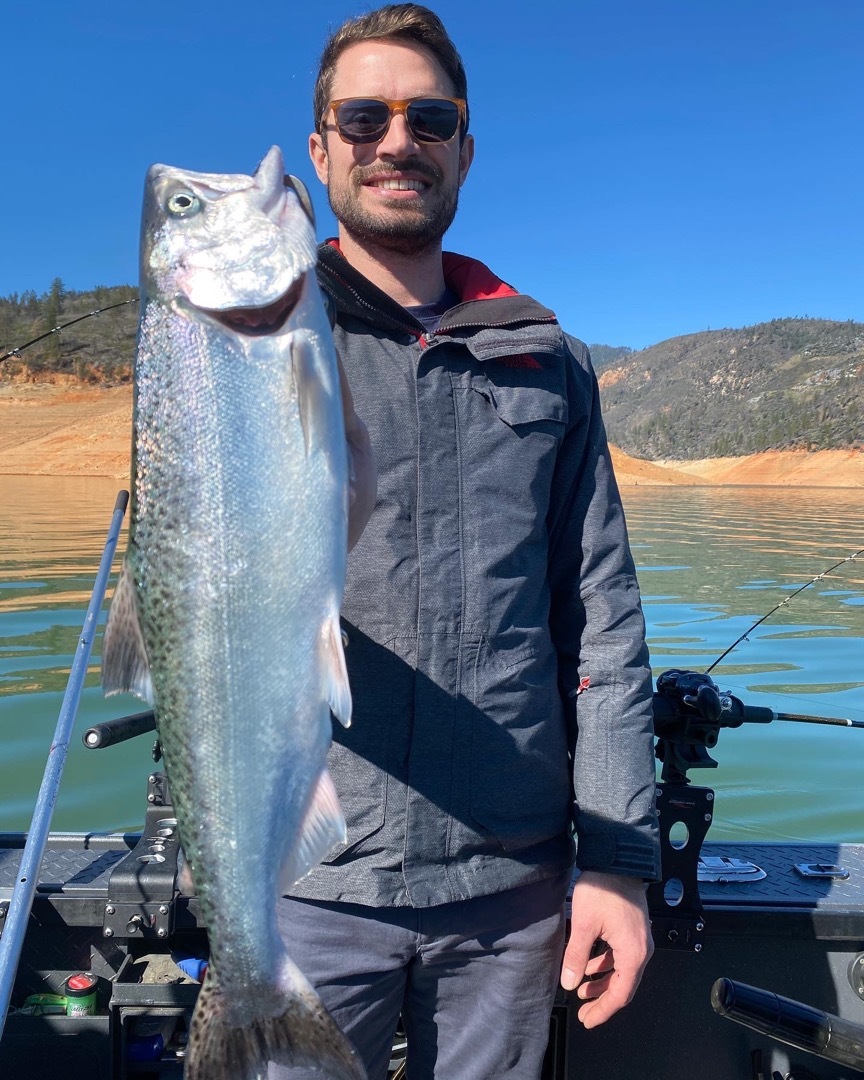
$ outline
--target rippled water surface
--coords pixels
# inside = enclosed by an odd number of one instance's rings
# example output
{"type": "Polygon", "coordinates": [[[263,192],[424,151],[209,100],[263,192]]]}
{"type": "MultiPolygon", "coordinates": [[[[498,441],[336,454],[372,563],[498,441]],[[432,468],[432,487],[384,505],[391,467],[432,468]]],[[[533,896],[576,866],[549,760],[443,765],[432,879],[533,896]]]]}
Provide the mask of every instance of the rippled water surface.
{"type": "MultiPolygon", "coordinates": [[[[645,608],[654,674],[676,666],[704,672],[740,635],[800,587],[864,545],[864,492],[852,489],[702,488],[627,488],[624,497],[645,608]]],[[[716,769],[691,771],[691,781],[713,787],[718,794],[711,839],[795,838],[821,840],[864,839],[864,730],[779,721],[724,730],[712,755],[719,763],[716,769]]],[[[750,705],[767,706],[775,711],[864,721],[864,557],[843,564],[792,599],[751,632],[711,673],[718,683],[750,705]]]]}
{"type": "MultiPolygon", "coordinates": [[[[864,497],[860,491],[751,488],[627,488],[624,497],[644,601],[655,674],[675,666],[704,671],[736,638],[797,588],[864,544],[864,497]]],[[[0,739],[2,743],[0,831],[25,829],[29,822],[118,489],[117,482],[97,479],[0,477],[0,739]]],[[[693,782],[708,784],[718,792],[712,839],[800,838],[832,841],[864,838],[864,794],[861,781],[864,731],[778,721],[722,731],[714,754],[719,768],[691,772],[693,782]]],[[[750,704],[768,706],[777,711],[864,720],[864,555],[809,587],[758,627],[712,672],[719,684],[750,704]]],[[[114,829],[141,825],[146,778],[152,767],[149,736],[95,753],[81,746],[81,732],[92,723],[142,709],[141,702],[126,696],[104,700],[98,687],[97,639],[53,823],[55,829],[114,829]]]]}

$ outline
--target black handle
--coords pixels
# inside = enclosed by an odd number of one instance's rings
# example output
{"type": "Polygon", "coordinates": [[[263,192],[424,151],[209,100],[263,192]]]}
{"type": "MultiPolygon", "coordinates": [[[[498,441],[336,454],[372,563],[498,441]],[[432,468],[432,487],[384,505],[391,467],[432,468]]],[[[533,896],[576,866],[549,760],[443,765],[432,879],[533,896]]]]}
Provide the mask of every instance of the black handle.
{"type": "Polygon", "coordinates": [[[864,1068],[864,1025],[856,1024],[802,1003],[753,986],[721,977],[711,987],[711,1004],[718,1014],[794,1047],[813,1053],[823,1058],[839,1062],[860,1070],[864,1068]]]}
{"type": "Polygon", "coordinates": [[[156,726],[154,711],[150,710],[104,722],[89,728],[84,732],[83,739],[84,745],[90,749],[99,749],[110,745],[119,743],[154,730],[156,726]]]}

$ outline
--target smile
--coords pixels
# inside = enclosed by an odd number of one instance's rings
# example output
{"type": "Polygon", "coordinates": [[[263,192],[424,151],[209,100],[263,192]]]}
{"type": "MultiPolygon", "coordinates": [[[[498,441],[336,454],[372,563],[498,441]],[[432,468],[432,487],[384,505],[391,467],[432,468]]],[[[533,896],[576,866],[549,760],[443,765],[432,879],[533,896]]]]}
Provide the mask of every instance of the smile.
{"type": "Polygon", "coordinates": [[[385,190],[412,191],[423,192],[430,186],[427,182],[413,179],[403,179],[383,178],[370,181],[367,186],[374,187],[385,190]]]}

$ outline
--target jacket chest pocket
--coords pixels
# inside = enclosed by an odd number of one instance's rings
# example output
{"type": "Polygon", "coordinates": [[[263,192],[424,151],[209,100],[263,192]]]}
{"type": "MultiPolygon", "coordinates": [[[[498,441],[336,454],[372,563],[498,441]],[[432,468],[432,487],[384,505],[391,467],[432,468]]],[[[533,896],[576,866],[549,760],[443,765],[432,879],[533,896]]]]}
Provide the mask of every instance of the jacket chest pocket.
{"type": "Polygon", "coordinates": [[[454,380],[454,393],[463,445],[479,450],[496,446],[515,449],[521,443],[521,453],[527,453],[532,443],[536,443],[535,453],[542,454],[544,448],[553,448],[563,436],[568,419],[568,404],[563,392],[549,380],[550,385],[528,383],[518,380],[518,372],[505,369],[491,378],[484,372],[474,373],[464,382],[454,380]]]}
{"type": "Polygon", "coordinates": [[[477,373],[462,385],[454,385],[464,534],[469,545],[487,546],[491,531],[506,527],[508,544],[512,551],[524,540],[537,539],[539,529],[544,528],[558,451],[566,430],[568,411],[566,398],[554,388],[538,385],[518,385],[506,378],[510,373],[506,371],[500,382],[477,373]]]}
{"type": "Polygon", "coordinates": [[[490,406],[497,418],[522,439],[536,432],[542,432],[557,440],[562,436],[568,417],[567,402],[560,392],[540,386],[528,385],[514,385],[477,376],[471,381],[471,390],[490,406]]]}

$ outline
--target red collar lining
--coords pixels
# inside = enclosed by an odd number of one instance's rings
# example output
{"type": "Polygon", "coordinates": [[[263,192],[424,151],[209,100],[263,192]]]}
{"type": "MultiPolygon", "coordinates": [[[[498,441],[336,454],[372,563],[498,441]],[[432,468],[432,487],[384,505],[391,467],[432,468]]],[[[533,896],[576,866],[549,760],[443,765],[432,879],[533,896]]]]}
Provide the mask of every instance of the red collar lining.
{"type": "Polygon", "coordinates": [[[443,267],[446,284],[459,296],[462,302],[520,295],[518,291],[495,275],[486,265],[477,260],[451,252],[443,252],[443,267]]]}
{"type": "MultiPolygon", "coordinates": [[[[507,297],[520,295],[517,290],[499,278],[483,262],[452,252],[442,252],[443,270],[446,284],[459,298],[461,302],[507,297]]],[[[326,242],[341,254],[338,238],[331,238],[326,242]]]]}

